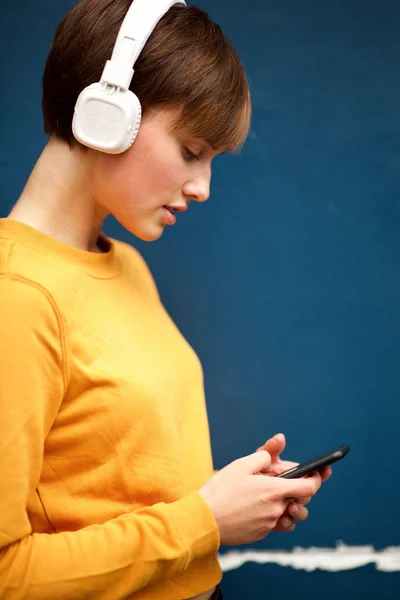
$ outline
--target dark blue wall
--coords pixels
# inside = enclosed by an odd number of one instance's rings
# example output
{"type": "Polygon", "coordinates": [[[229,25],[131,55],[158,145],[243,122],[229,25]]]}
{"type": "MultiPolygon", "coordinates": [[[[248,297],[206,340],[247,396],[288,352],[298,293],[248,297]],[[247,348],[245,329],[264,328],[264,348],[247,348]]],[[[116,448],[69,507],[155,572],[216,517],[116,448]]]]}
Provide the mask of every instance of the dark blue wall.
{"type": "MultiPolygon", "coordinates": [[[[274,432],[283,431],[288,439],[287,459],[300,460],[345,442],[353,449],[311,505],[310,519],[291,534],[275,534],[253,547],[264,549],[335,545],[338,539],[350,545],[372,544],[377,549],[400,544],[398,441],[400,369],[400,134],[399,115],[400,3],[396,0],[286,0],[278,1],[198,0],[233,41],[245,64],[252,89],[254,116],[249,140],[238,156],[225,156],[215,160],[211,198],[207,204],[195,206],[155,244],[141,243],[112,220],[107,220],[105,232],[138,246],[150,264],[166,306],[203,362],[215,462],[217,467],[250,452],[274,432]]],[[[42,131],[40,104],[41,73],[57,22],[74,3],[69,0],[22,1],[2,7],[1,43],[2,121],[0,215],[4,216],[16,200],[45,141],[42,131]]],[[[229,598],[319,598],[321,593],[327,598],[394,598],[400,575],[379,573],[372,567],[337,574],[296,572],[289,569],[252,564],[226,574],[223,586],[229,598]],[[251,594],[243,591],[251,581],[251,594]]]]}

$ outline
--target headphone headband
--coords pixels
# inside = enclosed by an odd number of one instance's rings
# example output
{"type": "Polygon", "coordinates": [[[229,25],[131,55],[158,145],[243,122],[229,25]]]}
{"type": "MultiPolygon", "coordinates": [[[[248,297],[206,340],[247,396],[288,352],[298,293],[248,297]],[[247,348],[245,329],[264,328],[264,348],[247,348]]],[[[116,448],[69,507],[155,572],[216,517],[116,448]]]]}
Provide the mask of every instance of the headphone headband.
{"type": "Polygon", "coordinates": [[[158,22],[173,5],[181,5],[186,6],[185,0],[134,0],[129,8],[119,31],[117,39],[115,43],[111,60],[108,60],[104,68],[100,83],[108,84],[126,90],[129,88],[133,75],[133,66],[148,39],[158,22]]]}
{"type": "Polygon", "coordinates": [[[185,0],[134,0],[130,6],[120,28],[114,47],[111,59],[107,60],[99,83],[91,84],[80,93],[75,108],[72,128],[75,138],[84,145],[103,152],[116,154],[126,151],[132,144],[137,134],[141,119],[141,107],[139,99],[129,89],[134,72],[133,67],[139,55],[152,32],[165,13],[174,5],[186,5],[185,0]]]}

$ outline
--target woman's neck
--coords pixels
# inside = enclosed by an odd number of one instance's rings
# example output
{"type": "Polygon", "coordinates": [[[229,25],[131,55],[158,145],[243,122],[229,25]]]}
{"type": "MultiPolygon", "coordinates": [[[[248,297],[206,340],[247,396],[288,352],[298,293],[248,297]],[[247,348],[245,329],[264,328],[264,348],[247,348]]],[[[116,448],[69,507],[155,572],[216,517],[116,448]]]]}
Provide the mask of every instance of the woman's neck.
{"type": "Polygon", "coordinates": [[[37,162],[20,197],[7,217],[25,223],[67,244],[87,251],[100,252],[97,242],[104,219],[108,215],[97,206],[90,187],[91,150],[85,153],[75,150],[71,150],[67,144],[55,139],[50,139],[37,162]]]}

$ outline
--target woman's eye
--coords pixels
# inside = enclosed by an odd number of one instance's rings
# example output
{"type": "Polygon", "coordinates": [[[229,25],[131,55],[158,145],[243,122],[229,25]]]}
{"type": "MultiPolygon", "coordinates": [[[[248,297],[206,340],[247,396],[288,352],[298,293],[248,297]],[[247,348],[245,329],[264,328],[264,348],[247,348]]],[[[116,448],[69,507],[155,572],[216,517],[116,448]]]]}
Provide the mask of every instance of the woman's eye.
{"type": "Polygon", "coordinates": [[[186,147],[183,148],[184,153],[184,157],[185,159],[190,161],[193,160],[200,160],[200,156],[195,154],[192,152],[186,147]]]}

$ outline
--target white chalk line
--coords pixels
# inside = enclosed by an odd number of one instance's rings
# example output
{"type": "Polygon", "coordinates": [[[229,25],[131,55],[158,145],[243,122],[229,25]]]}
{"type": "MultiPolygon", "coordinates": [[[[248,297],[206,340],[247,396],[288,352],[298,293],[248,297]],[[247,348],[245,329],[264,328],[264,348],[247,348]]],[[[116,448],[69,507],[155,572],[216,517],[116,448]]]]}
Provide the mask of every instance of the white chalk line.
{"type": "Polygon", "coordinates": [[[349,570],[375,563],[376,570],[386,573],[400,571],[400,546],[391,546],[377,551],[372,545],[356,546],[348,546],[339,540],[335,548],[312,547],[308,548],[295,547],[292,551],[278,550],[234,550],[219,554],[219,560],[222,570],[225,572],[240,568],[244,563],[251,562],[262,564],[271,563],[286,567],[311,572],[317,569],[333,572],[349,570]]]}

